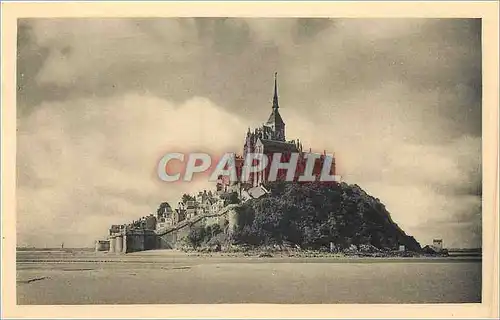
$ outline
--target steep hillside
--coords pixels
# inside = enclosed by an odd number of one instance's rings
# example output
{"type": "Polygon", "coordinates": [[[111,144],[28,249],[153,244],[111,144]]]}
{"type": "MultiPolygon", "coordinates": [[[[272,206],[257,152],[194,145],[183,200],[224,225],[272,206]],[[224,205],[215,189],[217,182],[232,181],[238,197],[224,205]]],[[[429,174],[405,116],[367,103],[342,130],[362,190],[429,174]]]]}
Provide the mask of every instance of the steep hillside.
{"type": "Polygon", "coordinates": [[[271,190],[271,194],[261,198],[248,201],[237,208],[236,224],[232,237],[236,243],[254,245],[266,245],[287,243],[306,249],[314,249],[329,248],[332,241],[336,249],[343,250],[355,246],[375,247],[379,249],[397,250],[400,245],[405,245],[406,250],[421,252],[421,247],[415,239],[405,234],[403,230],[392,220],[390,214],[379,200],[370,196],[358,186],[344,183],[278,183],[267,184],[267,188],[271,190]]]}

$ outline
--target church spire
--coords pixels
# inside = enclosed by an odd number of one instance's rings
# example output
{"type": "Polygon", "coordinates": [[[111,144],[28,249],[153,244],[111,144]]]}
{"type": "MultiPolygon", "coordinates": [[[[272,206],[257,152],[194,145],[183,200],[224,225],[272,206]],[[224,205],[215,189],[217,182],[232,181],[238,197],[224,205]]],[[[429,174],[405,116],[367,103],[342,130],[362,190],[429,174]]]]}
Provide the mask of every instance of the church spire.
{"type": "Polygon", "coordinates": [[[277,72],[275,72],[274,87],[273,108],[272,106],[273,109],[278,109],[279,107],[278,101],[277,84],[277,72]]]}
{"type": "Polygon", "coordinates": [[[285,124],[279,112],[278,94],[277,89],[277,72],[275,72],[274,92],[272,110],[271,114],[266,123],[266,126],[271,128],[273,132],[271,134],[274,140],[285,141],[285,124]]]}

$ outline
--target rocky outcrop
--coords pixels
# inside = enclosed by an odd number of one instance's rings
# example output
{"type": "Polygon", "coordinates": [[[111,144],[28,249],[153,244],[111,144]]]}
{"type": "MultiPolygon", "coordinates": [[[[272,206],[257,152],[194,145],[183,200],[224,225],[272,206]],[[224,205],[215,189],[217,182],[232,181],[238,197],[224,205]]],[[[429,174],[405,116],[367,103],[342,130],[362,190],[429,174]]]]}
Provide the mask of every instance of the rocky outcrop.
{"type": "Polygon", "coordinates": [[[393,220],[383,204],[377,199],[369,195],[357,185],[349,185],[345,183],[289,183],[277,182],[265,186],[271,193],[263,198],[249,200],[236,208],[236,222],[232,236],[234,243],[245,244],[256,246],[263,245],[290,243],[305,249],[332,249],[344,252],[360,248],[364,251],[389,250],[398,250],[403,246],[406,251],[421,252],[421,245],[412,237],[407,235],[393,220]]]}

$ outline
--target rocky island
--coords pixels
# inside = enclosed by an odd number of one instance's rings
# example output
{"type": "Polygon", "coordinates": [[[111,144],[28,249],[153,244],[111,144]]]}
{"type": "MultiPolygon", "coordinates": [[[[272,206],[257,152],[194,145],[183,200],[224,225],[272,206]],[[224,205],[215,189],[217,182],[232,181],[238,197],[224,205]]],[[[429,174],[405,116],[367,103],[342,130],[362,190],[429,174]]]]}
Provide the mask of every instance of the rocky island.
{"type": "Polygon", "coordinates": [[[193,249],[204,252],[218,251],[249,252],[264,254],[272,252],[288,253],[293,255],[318,252],[334,254],[382,256],[422,254],[422,247],[414,238],[406,234],[392,219],[390,214],[379,200],[369,195],[357,185],[350,185],[346,183],[296,183],[274,182],[266,184],[266,189],[270,191],[268,195],[255,199],[251,199],[234,207],[235,223],[231,227],[227,221],[225,225],[215,224],[203,226],[192,226],[185,240],[184,249],[193,249]]]}

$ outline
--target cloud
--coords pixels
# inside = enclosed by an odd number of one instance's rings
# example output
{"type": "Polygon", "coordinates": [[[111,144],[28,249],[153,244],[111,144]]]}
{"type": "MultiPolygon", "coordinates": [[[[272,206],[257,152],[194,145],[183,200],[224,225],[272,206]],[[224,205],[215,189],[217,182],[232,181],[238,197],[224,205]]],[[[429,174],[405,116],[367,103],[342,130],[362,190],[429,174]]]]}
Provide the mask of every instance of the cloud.
{"type": "Polygon", "coordinates": [[[18,145],[18,229],[19,243],[44,243],[54,246],[63,241],[69,246],[91,245],[93,240],[106,234],[107,227],[113,223],[125,223],[154,211],[161,202],[167,200],[175,203],[182,193],[202,190],[210,185],[202,181],[170,184],[160,181],[156,174],[158,162],[164,153],[209,148],[215,152],[230,150],[239,144],[246,128],[241,121],[204,98],[194,98],[177,106],[168,101],[149,95],[129,94],[115,97],[81,99],[64,103],[44,103],[19,124],[18,145]]]}
{"type": "Polygon", "coordinates": [[[273,71],[279,71],[284,102],[288,107],[299,110],[308,107],[314,116],[323,105],[342,107],[353,96],[377,89],[381,84],[399,83],[410,89],[404,98],[408,101],[407,110],[418,109],[424,122],[446,121],[447,134],[433,138],[444,140],[451,135],[455,138],[463,134],[480,135],[481,67],[481,19],[270,19],[252,18],[244,19],[180,18],[176,19],[30,19],[20,20],[19,46],[20,62],[20,96],[27,110],[45,100],[64,100],[70,98],[93,95],[106,97],[130,92],[149,92],[172,101],[181,102],[194,96],[204,96],[224,108],[247,118],[260,119],[266,114],[257,107],[269,100],[273,71]],[[428,97],[428,103],[412,104],[413,96],[428,97]]]}

